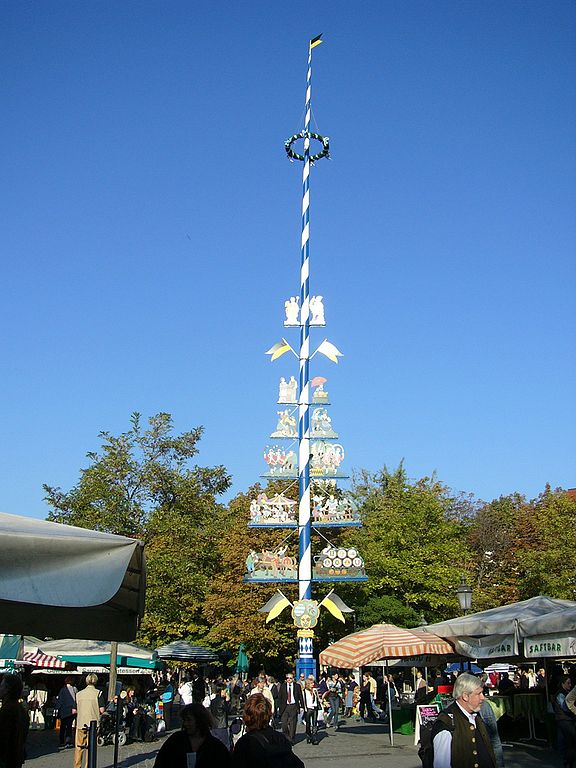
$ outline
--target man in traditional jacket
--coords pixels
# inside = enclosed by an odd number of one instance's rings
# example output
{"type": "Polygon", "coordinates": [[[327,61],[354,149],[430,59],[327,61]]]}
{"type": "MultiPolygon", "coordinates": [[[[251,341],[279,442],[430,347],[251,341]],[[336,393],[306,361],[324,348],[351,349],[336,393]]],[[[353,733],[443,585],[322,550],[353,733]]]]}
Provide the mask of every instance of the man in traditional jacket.
{"type": "Polygon", "coordinates": [[[483,687],[481,680],[473,675],[466,673],[461,673],[456,680],[453,691],[454,703],[439,714],[432,729],[432,740],[434,752],[434,768],[495,768],[496,762],[490,739],[483,720],[478,713],[484,700],[483,687]]]}

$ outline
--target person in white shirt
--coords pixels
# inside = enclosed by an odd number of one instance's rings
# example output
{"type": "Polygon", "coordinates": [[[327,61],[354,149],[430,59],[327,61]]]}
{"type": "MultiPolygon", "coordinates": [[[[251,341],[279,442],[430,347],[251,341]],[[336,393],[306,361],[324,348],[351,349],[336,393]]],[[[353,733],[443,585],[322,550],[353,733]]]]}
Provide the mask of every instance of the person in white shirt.
{"type": "Polygon", "coordinates": [[[318,694],[314,680],[309,678],[305,679],[305,684],[303,692],[304,702],[304,718],[306,726],[307,743],[310,743],[314,745],[318,744],[317,735],[317,726],[318,712],[321,707],[318,694]]]}
{"type": "Polygon", "coordinates": [[[185,706],[193,703],[193,688],[192,681],[187,680],[178,688],[178,692],[181,698],[181,705],[185,706]]]}

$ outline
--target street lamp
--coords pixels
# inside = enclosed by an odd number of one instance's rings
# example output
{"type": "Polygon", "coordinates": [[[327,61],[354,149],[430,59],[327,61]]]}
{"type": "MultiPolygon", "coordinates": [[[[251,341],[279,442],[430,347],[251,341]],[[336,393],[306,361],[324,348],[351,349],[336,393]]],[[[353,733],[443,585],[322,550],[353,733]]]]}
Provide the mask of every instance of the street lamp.
{"type": "Polygon", "coordinates": [[[471,587],[467,584],[466,579],[462,574],[460,586],[456,589],[457,596],[461,610],[466,614],[470,610],[472,603],[472,591],[471,587]]]}

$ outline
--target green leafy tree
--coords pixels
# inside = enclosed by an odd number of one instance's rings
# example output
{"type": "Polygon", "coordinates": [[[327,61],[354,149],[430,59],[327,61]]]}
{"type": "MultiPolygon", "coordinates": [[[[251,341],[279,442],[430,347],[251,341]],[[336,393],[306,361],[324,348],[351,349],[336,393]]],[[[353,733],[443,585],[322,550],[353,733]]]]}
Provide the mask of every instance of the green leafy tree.
{"type": "Polygon", "coordinates": [[[525,599],[540,594],[562,599],[576,600],[576,552],[574,548],[576,537],[576,500],[561,489],[552,490],[548,485],[543,492],[533,500],[521,519],[516,532],[516,541],[519,599],[525,599]]]}
{"type": "Polygon", "coordinates": [[[359,605],[357,612],[357,629],[367,628],[378,623],[388,623],[403,627],[414,627],[420,625],[420,614],[413,608],[407,605],[394,596],[388,595],[374,595],[369,597],[365,603],[359,605]]]}
{"type": "Polygon", "coordinates": [[[178,638],[201,639],[208,631],[203,615],[202,607],[211,577],[217,565],[216,549],[220,518],[225,510],[215,498],[229,487],[230,479],[223,466],[211,468],[190,466],[189,462],[198,452],[198,444],[203,431],[201,427],[174,436],[171,416],[165,412],[149,417],[147,428],[143,428],[140,415],[133,413],[129,430],[116,437],[105,431],[100,433],[101,449],[87,454],[90,464],[81,470],[79,482],[68,492],[45,484],[46,500],[52,509],[47,519],[67,524],[141,538],[146,543],[148,578],[146,613],[141,628],[140,640],[152,645],[178,638]]]}
{"type": "MultiPolygon", "coordinates": [[[[243,583],[243,577],[246,571],[245,560],[250,550],[274,549],[286,535],[286,531],[255,529],[248,529],[250,500],[262,490],[257,484],[245,494],[238,494],[230,503],[226,512],[220,520],[221,532],[216,545],[218,565],[214,572],[204,606],[205,619],[210,628],[208,639],[212,646],[235,651],[241,642],[245,644],[253,668],[269,667],[278,657],[289,663],[293,662],[297,649],[291,615],[289,607],[277,618],[266,625],[266,615],[258,611],[277,590],[278,585],[256,585],[243,583]]],[[[284,584],[281,591],[292,601],[297,598],[297,586],[284,584]]],[[[297,555],[297,534],[288,543],[287,555],[297,555]]],[[[271,485],[266,490],[270,496],[279,489],[271,485]]]]}
{"type": "MultiPolygon", "coordinates": [[[[424,612],[427,620],[432,621],[455,615],[458,610],[455,589],[460,580],[460,574],[470,568],[471,560],[465,536],[468,518],[474,510],[459,496],[455,496],[433,476],[411,481],[407,478],[404,468],[401,464],[394,473],[385,468],[377,474],[363,473],[355,488],[356,497],[362,511],[363,527],[355,535],[354,539],[364,560],[369,580],[367,586],[356,589],[357,605],[368,605],[368,601],[387,596],[394,598],[417,613],[424,612]]],[[[388,615],[382,615],[379,621],[389,621],[388,615]]]]}
{"type": "Polygon", "coordinates": [[[576,598],[576,563],[572,543],[576,530],[576,501],[561,489],[553,490],[548,487],[536,499],[530,500],[519,494],[502,497],[482,506],[469,526],[468,539],[475,563],[474,608],[480,610],[529,598],[541,594],[572,600],[576,598]]]}
{"type": "Polygon", "coordinates": [[[517,601],[520,594],[520,586],[519,582],[521,559],[519,555],[519,536],[524,526],[524,521],[531,518],[532,506],[521,494],[506,495],[480,506],[470,524],[467,535],[474,562],[475,577],[473,585],[474,610],[478,611],[517,601]]]}

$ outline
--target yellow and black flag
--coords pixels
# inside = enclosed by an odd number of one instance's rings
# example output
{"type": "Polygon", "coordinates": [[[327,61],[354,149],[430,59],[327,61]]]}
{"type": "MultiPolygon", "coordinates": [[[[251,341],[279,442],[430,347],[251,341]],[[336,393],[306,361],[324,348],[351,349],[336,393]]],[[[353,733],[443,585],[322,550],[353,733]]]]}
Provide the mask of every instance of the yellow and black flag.
{"type": "Polygon", "coordinates": [[[277,592],[269,599],[265,605],[258,609],[260,613],[268,613],[266,620],[266,624],[275,618],[287,607],[293,605],[279,589],[277,592]]]}
{"type": "Polygon", "coordinates": [[[343,622],[345,621],[344,613],[352,613],[353,609],[349,608],[339,596],[332,589],[320,603],[320,605],[326,607],[330,613],[343,622]]]}
{"type": "Polygon", "coordinates": [[[323,42],[321,38],[323,34],[321,34],[313,38],[310,42],[310,50],[312,49],[323,42]]]}
{"type": "Polygon", "coordinates": [[[274,345],[264,354],[271,355],[270,362],[274,361],[283,355],[285,352],[290,351],[294,352],[296,354],[288,342],[283,338],[282,340],[274,345]]]}

